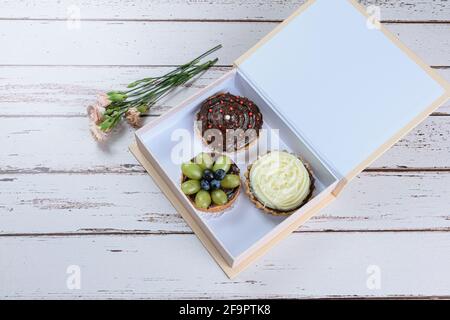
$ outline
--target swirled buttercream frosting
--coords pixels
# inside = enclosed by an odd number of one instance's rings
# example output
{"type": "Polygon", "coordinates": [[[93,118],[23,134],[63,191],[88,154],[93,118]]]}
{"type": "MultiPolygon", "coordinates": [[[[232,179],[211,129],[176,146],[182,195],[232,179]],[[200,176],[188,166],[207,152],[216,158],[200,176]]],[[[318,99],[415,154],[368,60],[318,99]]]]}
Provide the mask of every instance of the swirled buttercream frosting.
{"type": "Polygon", "coordinates": [[[252,164],[249,175],[251,191],[256,198],[263,206],[280,211],[290,211],[299,207],[305,200],[309,196],[311,188],[311,179],[308,170],[299,158],[289,153],[280,151],[275,151],[267,154],[261,157],[252,164]]]}

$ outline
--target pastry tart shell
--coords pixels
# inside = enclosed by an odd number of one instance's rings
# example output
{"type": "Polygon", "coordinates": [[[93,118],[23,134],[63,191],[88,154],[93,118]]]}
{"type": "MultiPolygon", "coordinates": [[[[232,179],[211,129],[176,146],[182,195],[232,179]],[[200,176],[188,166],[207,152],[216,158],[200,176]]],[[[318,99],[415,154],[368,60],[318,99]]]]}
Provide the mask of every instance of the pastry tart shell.
{"type": "Polygon", "coordinates": [[[276,216],[289,216],[299,209],[308,202],[311,198],[315,189],[314,184],[315,180],[312,171],[311,166],[306,162],[302,160],[302,158],[294,154],[303,164],[307,170],[309,174],[310,180],[310,189],[309,193],[305,199],[296,207],[287,211],[283,211],[270,208],[266,206],[258,200],[258,198],[253,194],[250,181],[250,171],[252,167],[251,163],[247,168],[247,170],[244,175],[245,177],[245,192],[251,202],[259,209],[269,214],[276,216]]]}
{"type": "MultiPolygon", "coordinates": [[[[231,208],[234,203],[238,198],[242,187],[242,180],[240,185],[233,189],[233,195],[229,198],[227,203],[223,205],[219,205],[213,204],[207,209],[200,208],[195,205],[195,197],[191,196],[185,195],[189,200],[195,209],[202,212],[211,213],[220,213],[226,210],[231,208]]],[[[238,166],[233,162],[231,166],[230,172],[239,176],[240,176],[240,170],[238,166]]],[[[216,158],[224,153],[215,153],[213,152],[208,154],[214,158],[216,158]]],[[[181,184],[189,179],[182,174],[181,175],[181,184]]],[[[225,191],[229,189],[221,189],[225,191]]],[[[194,157],[191,161],[194,161],[194,157]]]]}
{"type": "Polygon", "coordinates": [[[204,209],[200,208],[195,205],[195,200],[188,196],[189,199],[192,204],[196,210],[207,213],[221,213],[231,208],[238,197],[240,193],[241,185],[235,190],[233,196],[229,199],[227,203],[223,205],[213,205],[208,208],[209,209],[204,209]]]}

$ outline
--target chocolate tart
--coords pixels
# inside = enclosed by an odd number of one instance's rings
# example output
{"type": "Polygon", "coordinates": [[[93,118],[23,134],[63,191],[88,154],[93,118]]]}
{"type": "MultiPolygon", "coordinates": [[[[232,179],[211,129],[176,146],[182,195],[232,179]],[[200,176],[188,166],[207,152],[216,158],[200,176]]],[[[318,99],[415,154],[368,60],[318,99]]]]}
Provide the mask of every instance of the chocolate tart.
{"type": "MultiPolygon", "coordinates": [[[[233,189],[229,189],[221,188],[227,195],[228,201],[225,205],[217,205],[213,203],[206,209],[200,208],[196,206],[195,201],[195,194],[191,195],[185,195],[196,209],[203,212],[214,213],[218,213],[226,210],[230,208],[239,196],[242,184],[241,180],[241,184],[237,187],[233,189]]],[[[238,166],[233,162],[232,162],[229,170],[226,174],[234,174],[240,177],[240,170],[238,166]]],[[[214,162],[221,154],[213,153],[207,153],[213,158],[214,162]]],[[[181,176],[181,184],[190,179],[183,174],[181,176]]],[[[191,158],[191,162],[195,162],[195,158],[191,158]]]]}
{"type": "Polygon", "coordinates": [[[313,194],[315,188],[314,184],[315,180],[310,165],[304,161],[300,156],[294,155],[302,162],[306,169],[309,175],[310,181],[309,193],[303,201],[299,205],[294,208],[284,211],[271,208],[264,205],[255,195],[252,190],[250,178],[250,172],[252,167],[251,163],[247,168],[247,170],[244,175],[245,177],[245,192],[248,197],[253,204],[259,209],[260,209],[266,213],[276,216],[290,216],[296,211],[308,202],[311,198],[313,194]]]}
{"type": "Polygon", "coordinates": [[[233,152],[247,147],[258,138],[263,124],[263,117],[257,105],[247,98],[233,95],[229,93],[220,93],[209,98],[203,102],[200,109],[196,115],[196,129],[201,136],[204,142],[216,151],[223,152],[233,152]]]}

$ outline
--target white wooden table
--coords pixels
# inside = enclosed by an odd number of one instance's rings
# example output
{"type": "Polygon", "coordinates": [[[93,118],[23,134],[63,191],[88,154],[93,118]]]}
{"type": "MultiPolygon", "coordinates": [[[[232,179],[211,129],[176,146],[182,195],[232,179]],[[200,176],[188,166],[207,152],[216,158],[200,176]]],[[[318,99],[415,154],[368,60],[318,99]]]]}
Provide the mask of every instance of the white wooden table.
{"type": "MultiPolygon", "coordinates": [[[[446,104],[351,183],[340,199],[309,222],[233,281],[227,279],[167,200],[127,150],[134,131],[125,126],[108,145],[98,145],[90,138],[85,108],[101,91],[119,88],[141,77],[160,74],[219,43],[225,46],[219,53],[220,64],[192,85],[179,91],[152,110],[148,122],[229,70],[232,62],[292,12],[303,1],[233,0],[204,1],[178,0],[17,1],[0,0],[0,298],[292,298],[315,297],[450,297],[450,104],[446,104]],[[79,269],[81,289],[69,284],[79,269]],[[75,17],[79,8],[82,21],[66,21],[68,16],[75,17]]],[[[382,22],[441,75],[450,80],[450,2],[443,0],[364,0],[364,5],[380,5],[382,22]]]]}

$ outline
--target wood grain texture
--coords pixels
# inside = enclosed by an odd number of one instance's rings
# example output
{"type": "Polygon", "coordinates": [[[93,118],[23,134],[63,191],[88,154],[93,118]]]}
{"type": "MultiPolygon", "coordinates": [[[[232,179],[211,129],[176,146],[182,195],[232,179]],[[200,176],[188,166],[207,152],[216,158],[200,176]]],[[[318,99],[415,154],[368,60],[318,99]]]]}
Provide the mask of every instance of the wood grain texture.
{"type": "MultiPolygon", "coordinates": [[[[351,183],[336,202],[310,221],[233,282],[226,278],[157,187],[127,151],[134,131],[124,126],[108,145],[97,145],[88,134],[85,108],[98,92],[118,88],[138,78],[162,73],[220,42],[226,46],[219,53],[220,65],[156,106],[144,121],[151,121],[228,71],[231,63],[305,1],[233,0],[204,1],[164,0],[118,0],[78,1],[82,29],[67,29],[67,17],[74,13],[71,1],[22,1],[0,0],[0,133],[0,298],[230,298],[377,297],[450,297],[449,257],[450,200],[450,101],[446,104],[351,183]],[[69,265],[80,265],[82,273],[82,290],[68,290],[66,269],[69,265]],[[381,267],[381,290],[369,290],[366,284],[370,264],[381,267]]],[[[380,5],[382,22],[427,63],[450,81],[450,4],[444,0],[360,0],[363,5],[380,5]]]]}
{"type": "MultiPolygon", "coordinates": [[[[153,76],[160,76],[174,69],[173,67],[74,67],[68,66],[64,67],[58,66],[50,67],[34,66],[36,67],[22,66],[7,67],[3,66],[0,70],[0,117],[23,116],[86,116],[86,106],[94,102],[96,95],[102,92],[124,88],[130,83],[138,79],[153,76]]],[[[160,115],[208,85],[232,69],[230,67],[215,67],[181,88],[174,91],[166,98],[159,102],[157,106],[152,107],[150,114],[156,116],[160,115]]],[[[447,74],[450,80],[450,70],[447,74]]]]}
{"type": "MultiPolygon", "coordinates": [[[[221,65],[229,65],[255,44],[275,27],[277,23],[210,22],[189,22],[150,22],[132,21],[128,22],[94,21],[82,21],[80,29],[68,29],[65,21],[40,21],[0,20],[0,43],[2,43],[2,54],[0,58],[0,65],[166,65],[181,64],[204,51],[220,43],[225,47],[218,52],[221,65]]],[[[450,66],[450,26],[446,24],[424,23],[426,24],[385,24],[387,28],[395,34],[428,64],[436,66],[450,66]]]]}
{"type": "MultiPolygon", "coordinates": [[[[133,1],[109,0],[92,1],[84,0],[75,1],[66,0],[55,2],[50,0],[32,1],[25,1],[3,0],[0,18],[5,19],[65,19],[73,14],[69,6],[76,4],[80,11],[82,19],[135,20],[237,20],[283,20],[306,1],[302,0],[218,0],[213,1],[177,0],[154,0],[150,1],[140,0],[133,1]]],[[[446,0],[425,1],[403,0],[362,0],[359,2],[366,6],[373,5],[380,7],[382,20],[421,21],[425,20],[442,21],[448,21],[450,16],[450,9],[446,0]]]]}
{"type": "MultiPolygon", "coordinates": [[[[126,175],[122,174],[44,174],[34,175],[13,174],[0,176],[0,235],[23,234],[52,234],[126,233],[141,233],[154,234],[177,233],[191,233],[190,229],[150,178],[145,174],[126,175]]],[[[349,185],[338,199],[299,229],[299,231],[332,231],[336,232],[351,231],[361,231],[450,230],[450,210],[449,206],[450,192],[450,173],[429,172],[425,173],[368,173],[362,174],[349,185]]]]}
{"type": "MultiPolygon", "coordinates": [[[[127,148],[134,137],[134,130],[125,123],[121,126],[106,144],[96,143],[89,133],[88,121],[86,117],[27,117],[19,118],[2,117],[0,121],[2,132],[0,136],[0,143],[2,150],[0,157],[0,173],[76,172],[80,173],[101,172],[144,172],[129,152],[127,148]]],[[[450,169],[448,156],[450,149],[449,137],[450,133],[450,116],[435,116],[427,119],[374,163],[371,168],[419,168],[450,169]]],[[[156,118],[150,117],[143,122],[149,123],[156,118]]]]}
{"type": "Polygon", "coordinates": [[[6,259],[0,259],[0,295],[4,298],[116,298],[158,298],[177,299],[243,298],[362,297],[391,297],[450,296],[450,279],[448,275],[450,240],[447,233],[441,232],[425,233],[412,232],[408,233],[340,233],[338,237],[333,233],[319,233],[293,234],[235,280],[227,279],[193,235],[133,236],[15,237],[0,237],[0,255],[6,259]],[[80,266],[81,273],[81,290],[69,290],[66,285],[68,275],[65,270],[72,265],[80,266]],[[367,288],[368,272],[370,266],[379,267],[381,279],[379,291],[367,288]]]}
{"type": "MultiPolygon", "coordinates": [[[[118,66],[104,67],[100,66],[90,67],[55,66],[51,67],[37,66],[2,66],[0,70],[0,117],[46,116],[68,117],[86,116],[86,106],[94,101],[97,93],[123,88],[129,83],[144,77],[162,75],[174,69],[170,67],[123,67],[118,66]]],[[[167,111],[223,75],[232,69],[229,67],[215,67],[181,89],[174,92],[151,109],[151,116],[157,116],[167,111]]],[[[440,68],[435,70],[450,83],[450,68],[440,68]]],[[[450,115],[450,100],[436,112],[441,115],[450,115]]]]}

